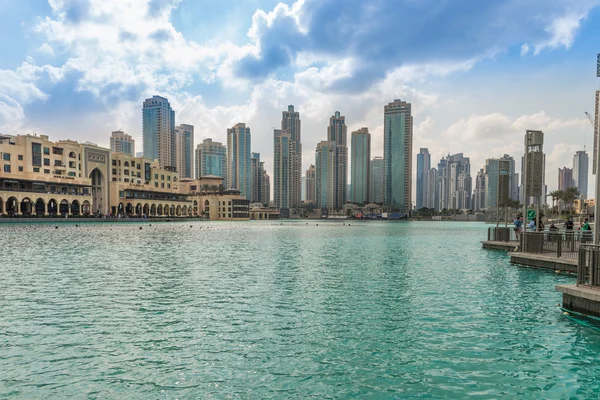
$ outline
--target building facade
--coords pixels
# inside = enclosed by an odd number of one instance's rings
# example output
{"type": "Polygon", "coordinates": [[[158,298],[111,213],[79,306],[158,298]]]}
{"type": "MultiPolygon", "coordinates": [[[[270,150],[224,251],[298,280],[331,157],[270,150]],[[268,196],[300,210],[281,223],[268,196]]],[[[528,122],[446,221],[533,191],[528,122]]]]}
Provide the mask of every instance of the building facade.
{"type": "Polygon", "coordinates": [[[289,207],[297,207],[301,202],[301,194],[302,188],[301,184],[302,174],[302,154],[301,131],[301,124],[299,112],[294,111],[294,105],[289,105],[288,110],[282,112],[281,131],[289,134],[289,139],[292,145],[292,148],[290,153],[291,163],[291,172],[290,194],[289,207]]]}
{"type": "Polygon", "coordinates": [[[330,119],[330,123],[328,127],[328,140],[334,148],[334,153],[333,170],[331,175],[333,192],[332,205],[333,209],[340,209],[345,205],[347,198],[347,185],[348,163],[347,134],[347,128],[345,122],[345,117],[341,115],[337,110],[330,119]]]}
{"type": "Polygon", "coordinates": [[[440,202],[439,206],[439,210],[448,209],[470,209],[472,197],[472,178],[470,172],[470,161],[468,157],[464,157],[463,153],[458,153],[453,155],[449,155],[438,162],[438,189],[440,202]]]}
{"type": "Polygon", "coordinates": [[[370,165],[370,169],[371,177],[370,181],[371,185],[371,190],[370,199],[371,203],[382,204],[384,197],[383,192],[384,170],[384,162],[383,157],[376,156],[371,160],[370,165]]]}
{"type": "Polygon", "coordinates": [[[0,214],[31,216],[75,216],[97,214],[105,214],[109,208],[110,186],[110,150],[91,144],[83,144],[69,140],[53,142],[45,135],[21,135],[17,136],[0,136],[0,200],[0,214]]]}
{"type": "Polygon", "coordinates": [[[429,172],[431,168],[431,158],[429,152],[427,148],[420,148],[419,154],[417,154],[417,173],[416,177],[417,181],[416,192],[416,209],[418,210],[426,206],[430,203],[428,197],[428,190],[429,186],[428,184],[429,172]]]}
{"type": "MultiPolygon", "coordinates": [[[[262,202],[268,206],[270,204],[271,200],[271,190],[270,177],[264,168],[264,164],[262,170],[263,170],[262,187],[261,196],[262,202]]],[[[261,165],[265,163],[261,162],[261,165]]]]}
{"type": "Polygon", "coordinates": [[[143,104],[142,116],[143,134],[143,147],[144,157],[154,160],[158,160],[160,166],[164,168],[168,167],[173,168],[177,168],[176,152],[175,117],[174,112],[166,98],[159,96],[154,96],[145,100],[143,104]]]}
{"type": "Polygon", "coordinates": [[[252,203],[264,203],[262,196],[263,191],[263,187],[264,163],[260,161],[260,153],[251,153],[251,166],[252,188],[252,195],[250,201],[252,203]]]}
{"type": "Polygon", "coordinates": [[[425,207],[439,211],[439,205],[438,176],[438,171],[434,168],[430,168],[428,172],[427,185],[427,197],[426,195],[427,202],[425,207]]]}
{"type": "Polygon", "coordinates": [[[569,188],[574,186],[573,181],[573,169],[567,167],[563,167],[558,169],[558,190],[563,190],[563,191],[569,188]]]}
{"type": "Polygon", "coordinates": [[[587,199],[588,193],[589,160],[587,152],[583,151],[577,151],[574,156],[573,163],[573,168],[572,172],[573,182],[574,186],[577,187],[582,199],[587,199]]]}
{"type": "Polygon", "coordinates": [[[120,152],[132,155],[136,154],[135,153],[135,140],[129,135],[120,130],[112,132],[110,140],[110,148],[112,153],[120,152]]]}
{"type": "Polygon", "coordinates": [[[315,161],[316,185],[316,203],[317,207],[326,212],[331,213],[336,209],[335,204],[335,198],[336,196],[334,184],[335,180],[335,174],[336,162],[335,164],[336,142],[323,141],[317,144],[315,161]]]}
{"type": "Polygon", "coordinates": [[[368,128],[364,127],[351,133],[351,188],[352,188],[350,200],[352,203],[365,204],[370,203],[371,179],[370,172],[371,150],[371,137],[368,128]]]}
{"type": "Polygon", "coordinates": [[[306,202],[312,204],[316,204],[316,170],[315,165],[311,164],[306,172],[306,202]]]}
{"type": "MultiPolygon", "coordinates": [[[[293,185],[294,181],[293,170],[295,167],[295,144],[288,130],[283,130],[275,129],[274,134],[274,203],[277,208],[287,210],[293,207],[293,185]]],[[[285,210],[282,215],[289,215],[285,210]]]]}
{"type": "Polygon", "coordinates": [[[204,139],[202,143],[197,145],[195,153],[196,165],[196,179],[197,179],[203,176],[218,176],[222,177],[223,185],[227,187],[227,154],[226,147],[219,142],[214,142],[209,137],[208,139],[204,139]]]}
{"type": "Polygon", "coordinates": [[[486,183],[485,175],[485,171],[482,167],[477,173],[475,180],[475,187],[473,195],[473,204],[472,209],[477,212],[484,210],[486,208],[485,201],[485,181],[486,183]]]}
{"type": "Polygon", "coordinates": [[[411,208],[412,176],[412,145],[413,121],[410,103],[397,99],[384,107],[384,203],[392,209],[405,213],[409,212],[411,208]]]}
{"type": "Polygon", "coordinates": [[[194,153],[194,126],[186,124],[182,124],[175,127],[176,136],[176,153],[177,171],[179,174],[180,179],[194,179],[194,173],[193,161],[194,153]]]}
{"type": "Polygon", "coordinates": [[[228,188],[239,190],[242,196],[249,200],[251,197],[251,172],[250,168],[251,148],[251,137],[250,128],[243,123],[239,123],[227,131],[227,170],[228,188]]]}

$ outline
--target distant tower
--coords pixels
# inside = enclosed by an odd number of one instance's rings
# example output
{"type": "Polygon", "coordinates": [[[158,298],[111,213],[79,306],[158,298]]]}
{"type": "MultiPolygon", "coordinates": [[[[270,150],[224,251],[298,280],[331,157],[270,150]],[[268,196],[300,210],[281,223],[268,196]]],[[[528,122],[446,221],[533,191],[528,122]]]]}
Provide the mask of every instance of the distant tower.
{"type": "Polygon", "coordinates": [[[135,154],[135,140],[129,135],[120,130],[117,131],[113,131],[110,140],[110,144],[111,152],[119,152],[132,155],[133,157],[135,154]]]}
{"type": "Polygon", "coordinates": [[[572,177],[574,186],[576,187],[584,200],[588,198],[588,187],[589,165],[589,158],[587,152],[583,151],[577,151],[574,156],[573,163],[572,177]]]}
{"type": "Polygon", "coordinates": [[[309,203],[315,204],[316,200],[316,172],[315,165],[311,165],[306,172],[306,202],[309,203]]]}
{"type": "Polygon", "coordinates": [[[250,128],[243,123],[239,123],[227,130],[227,169],[228,187],[239,190],[244,197],[249,200],[251,199],[251,170],[250,166],[251,150],[251,139],[250,128]]]}
{"type": "Polygon", "coordinates": [[[418,210],[425,207],[429,204],[428,197],[428,183],[429,171],[431,168],[431,159],[430,154],[427,148],[421,148],[419,154],[417,154],[417,173],[416,180],[417,178],[416,209],[418,210]]]}
{"type": "Polygon", "coordinates": [[[364,127],[351,133],[351,180],[352,194],[350,199],[352,203],[366,204],[370,202],[370,181],[371,137],[368,128],[364,127]]]}
{"type": "Polygon", "coordinates": [[[226,147],[219,142],[213,142],[211,138],[206,138],[202,143],[197,145],[195,153],[196,165],[196,179],[209,175],[218,176],[223,178],[223,185],[227,188],[227,156],[226,147]]]}
{"type": "Polygon", "coordinates": [[[292,147],[290,155],[292,165],[291,170],[290,194],[289,207],[297,207],[301,202],[301,189],[302,167],[302,154],[301,131],[301,124],[299,112],[294,111],[294,105],[289,105],[288,110],[282,112],[281,131],[289,134],[289,140],[291,141],[292,147]]]}
{"type": "Polygon", "coordinates": [[[143,146],[144,156],[153,160],[158,160],[160,167],[165,168],[176,168],[176,147],[175,124],[175,116],[169,102],[166,98],[158,96],[154,96],[145,100],[143,104],[143,146]]]}
{"type": "Polygon", "coordinates": [[[345,122],[345,117],[341,115],[337,110],[330,119],[330,123],[328,127],[328,141],[333,148],[334,152],[333,156],[334,158],[332,175],[333,195],[331,207],[335,209],[341,208],[345,205],[347,197],[347,182],[348,160],[347,137],[347,128],[345,122]]]}
{"type": "Polygon", "coordinates": [[[193,162],[194,128],[192,125],[184,124],[175,127],[176,137],[176,151],[177,169],[180,179],[185,178],[190,179],[194,177],[194,173],[193,162]]]}

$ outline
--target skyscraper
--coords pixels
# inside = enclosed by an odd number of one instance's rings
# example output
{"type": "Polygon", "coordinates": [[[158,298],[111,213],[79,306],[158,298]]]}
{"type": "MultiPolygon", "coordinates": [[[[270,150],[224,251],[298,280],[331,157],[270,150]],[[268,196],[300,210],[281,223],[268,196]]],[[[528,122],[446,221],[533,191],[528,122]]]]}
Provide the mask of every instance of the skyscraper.
{"type": "Polygon", "coordinates": [[[209,175],[218,176],[223,177],[223,185],[227,188],[227,156],[226,147],[219,142],[213,142],[211,138],[206,138],[202,143],[197,145],[195,153],[196,165],[196,178],[209,175]]]}
{"type": "Polygon", "coordinates": [[[306,173],[306,202],[309,203],[315,204],[316,200],[316,172],[315,165],[311,164],[306,173]]]}
{"type": "Polygon", "coordinates": [[[335,208],[335,188],[334,186],[336,165],[335,161],[336,147],[336,142],[323,141],[317,144],[316,153],[316,201],[317,207],[330,213],[332,213],[335,208]]]}
{"type": "Polygon", "coordinates": [[[558,189],[563,191],[569,188],[574,186],[573,183],[573,170],[570,168],[564,167],[558,169],[558,189]]]}
{"type": "Polygon", "coordinates": [[[393,209],[405,213],[410,212],[411,206],[412,174],[412,144],[413,122],[410,103],[397,99],[384,107],[384,202],[393,209]]]}
{"type": "Polygon", "coordinates": [[[383,157],[376,157],[370,162],[370,168],[371,180],[370,178],[371,187],[370,202],[379,204],[383,203],[383,181],[384,177],[383,173],[384,169],[384,162],[383,157]]]}
{"type": "MultiPolygon", "coordinates": [[[[294,192],[292,187],[294,182],[293,170],[296,166],[295,149],[295,144],[288,130],[284,130],[274,129],[274,136],[274,202],[276,207],[285,210],[292,208],[294,192]]],[[[283,213],[287,215],[287,210],[283,213]]]]}
{"type": "Polygon", "coordinates": [[[574,186],[577,188],[581,195],[581,199],[587,199],[588,191],[589,158],[587,152],[583,151],[577,151],[574,156],[573,163],[573,167],[572,174],[574,186]]]}
{"type": "Polygon", "coordinates": [[[116,131],[113,131],[110,140],[110,144],[111,152],[119,152],[132,155],[135,155],[135,140],[129,135],[120,130],[116,131]]]}
{"type": "Polygon", "coordinates": [[[345,122],[345,117],[340,115],[340,111],[336,111],[334,115],[330,118],[330,123],[328,127],[328,141],[334,146],[332,179],[333,194],[332,205],[333,209],[339,209],[345,205],[347,197],[347,178],[348,160],[347,137],[347,128],[345,122]]]}
{"type": "Polygon", "coordinates": [[[438,171],[434,168],[430,168],[428,172],[427,187],[427,197],[426,195],[427,201],[425,207],[439,211],[439,205],[438,176],[438,171]]]}
{"type": "Polygon", "coordinates": [[[417,156],[417,177],[416,209],[418,210],[423,207],[427,207],[429,203],[428,196],[428,183],[429,171],[431,168],[431,158],[429,152],[427,148],[421,148],[419,153],[417,156]]]}
{"type": "Polygon", "coordinates": [[[351,182],[352,194],[350,200],[353,203],[366,204],[370,202],[370,179],[371,143],[371,137],[368,128],[364,127],[351,133],[351,182]]]}
{"type": "Polygon", "coordinates": [[[282,112],[281,130],[288,133],[292,146],[290,156],[292,165],[291,170],[290,194],[289,207],[297,207],[301,202],[301,198],[302,160],[301,127],[299,112],[294,112],[294,105],[289,105],[288,110],[282,112]]]}
{"type": "Polygon", "coordinates": [[[475,181],[475,188],[473,198],[473,204],[472,209],[475,211],[481,211],[486,208],[485,201],[485,172],[483,168],[478,171],[475,181]]]}
{"type": "Polygon", "coordinates": [[[262,182],[261,197],[262,203],[267,205],[268,206],[271,200],[270,178],[270,177],[264,168],[264,163],[265,162],[261,162],[261,164],[263,164],[262,168],[263,174],[262,182]]]}
{"type": "Polygon", "coordinates": [[[251,190],[251,173],[250,169],[251,137],[250,128],[243,123],[239,123],[227,130],[227,171],[228,187],[239,190],[246,199],[250,200],[252,195],[251,190]]]}
{"type": "Polygon", "coordinates": [[[175,127],[176,139],[176,151],[177,169],[180,179],[184,179],[186,178],[190,179],[194,177],[193,158],[194,132],[194,128],[192,125],[184,124],[175,127]]]}
{"type": "Polygon", "coordinates": [[[158,160],[160,167],[165,168],[177,168],[176,161],[175,115],[168,100],[163,97],[155,95],[151,98],[146,99],[143,104],[143,146],[144,156],[153,160],[158,160]]]}
{"type": "Polygon", "coordinates": [[[252,202],[258,202],[262,203],[263,201],[261,197],[262,191],[263,170],[264,164],[260,160],[260,153],[251,153],[251,166],[252,188],[252,196],[250,200],[252,202]]]}
{"type": "Polygon", "coordinates": [[[463,152],[453,155],[449,155],[438,164],[438,186],[440,202],[439,209],[470,209],[472,197],[472,178],[470,174],[470,162],[469,158],[463,156],[463,152]]]}

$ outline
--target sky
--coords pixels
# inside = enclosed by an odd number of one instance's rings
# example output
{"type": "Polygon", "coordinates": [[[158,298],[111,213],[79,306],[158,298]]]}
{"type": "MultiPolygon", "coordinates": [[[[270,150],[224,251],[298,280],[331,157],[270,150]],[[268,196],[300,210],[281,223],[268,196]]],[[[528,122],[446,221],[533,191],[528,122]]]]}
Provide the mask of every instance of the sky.
{"type": "MultiPolygon", "coordinates": [[[[473,179],[487,158],[514,155],[519,171],[525,129],[540,129],[545,132],[546,180],[550,191],[557,187],[558,167],[572,166],[574,152],[586,146],[592,156],[593,129],[584,112],[594,113],[594,91],[600,88],[600,78],[596,78],[596,55],[600,50],[600,0],[261,0],[29,0],[0,1],[0,132],[14,135],[34,132],[49,135],[52,140],[68,139],[93,142],[108,148],[111,131],[121,129],[135,137],[138,151],[142,151],[142,101],[155,94],[167,97],[175,110],[177,123],[194,124],[196,145],[206,138],[226,142],[226,129],[241,121],[252,129],[252,151],[258,152],[272,176],[273,128],[280,128],[281,112],[293,103],[302,120],[303,169],[314,163],[315,144],[326,139],[329,117],[339,110],[346,118],[348,133],[367,126],[372,134],[372,156],[383,155],[383,106],[397,98],[412,103],[414,122],[414,163],[420,147],[428,147],[434,166],[442,155],[461,153],[470,158],[473,179]]],[[[594,181],[590,171],[589,197],[593,197],[594,181]]]]}

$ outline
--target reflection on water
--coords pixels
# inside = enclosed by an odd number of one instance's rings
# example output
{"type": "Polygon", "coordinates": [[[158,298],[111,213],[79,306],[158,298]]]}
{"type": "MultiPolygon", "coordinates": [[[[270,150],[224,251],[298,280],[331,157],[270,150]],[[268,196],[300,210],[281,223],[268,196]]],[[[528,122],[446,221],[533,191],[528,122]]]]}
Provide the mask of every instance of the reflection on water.
{"type": "Polygon", "coordinates": [[[44,226],[0,226],[4,245],[0,268],[0,396],[31,398],[65,397],[152,398],[178,398],[235,397],[244,398],[337,397],[373,398],[438,397],[525,397],[534,398],[597,397],[600,392],[600,367],[597,362],[600,345],[599,330],[562,314],[554,284],[572,282],[573,278],[509,265],[506,254],[480,250],[480,241],[485,235],[485,225],[474,223],[318,223],[299,222],[104,224],[44,226]]]}

